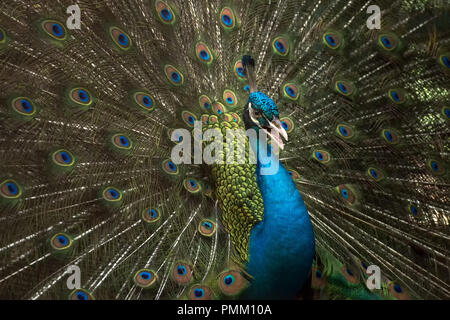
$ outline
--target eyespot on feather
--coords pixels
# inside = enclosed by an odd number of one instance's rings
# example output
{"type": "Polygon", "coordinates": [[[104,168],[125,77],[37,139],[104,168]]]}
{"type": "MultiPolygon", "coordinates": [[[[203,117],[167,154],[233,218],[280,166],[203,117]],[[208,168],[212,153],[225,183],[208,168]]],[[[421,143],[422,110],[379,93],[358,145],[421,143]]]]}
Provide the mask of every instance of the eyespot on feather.
{"type": "Polygon", "coordinates": [[[191,265],[185,262],[180,261],[180,262],[175,263],[174,268],[173,266],[172,278],[176,283],[183,286],[187,285],[192,282],[193,276],[193,269],[191,265]]]}
{"type": "Polygon", "coordinates": [[[435,175],[440,175],[444,174],[445,170],[444,164],[440,161],[436,159],[429,159],[427,162],[427,166],[431,173],[435,175]]]}
{"type": "Polygon", "coordinates": [[[189,193],[196,194],[201,192],[202,188],[199,182],[194,178],[186,178],[185,180],[184,178],[183,185],[184,187],[189,193]]]}
{"type": "Polygon", "coordinates": [[[313,267],[311,271],[312,273],[311,287],[314,289],[318,289],[323,288],[325,287],[327,283],[327,279],[326,277],[320,269],[313,267]]]}
{"type": "Polygon", "coordinates": [[[122,192],[118,189],[114,187],[110,186],[105,188],[102,193],[103,199],[108,202],[119,202],[122,200],[123,196],[122,192]]]}
{"type": "Polygon", "coordinates": [[[149,208],[142,211],[142,218],[144,222],[149,223],[154,223],[160,220],[161,218],[161,213],[159,209],[155,208],[149,208]]]}
{"type": "Polygon", "coordinates": [[[121,29],[115,26],[111,26],[109,29],[109,33],[112,40],[117,47],[118,48],[124,51],[125,51],[129,50],[132,46],[132,41],[128,34],[121,29]]]}
{"type": "Polygon", "coordinates": [[[282,90],[283,96],[289,100],[295,101],[298,100],[299,96],[299,89],[297,85],[293,83],[285,83],[282,88],[282,90]]]}
{"type": "Polygon", "coordinates": [[[7,180],[3,180],[0,184],[0,196],[6,199],[17,199],[21,197],[22,195],[22,189],[21,187],[15,180],[11,179],[5,179],[7,180]]]}
{"type": "Polygon", "coordinates": [[[233,30],[236,26],[237,23],[236,16],[233,10],[229,7],[224,7],[221,11],[219,17],[219,21],[224,30],[229,31],[233,30]]]}
{"type": "Polygon", "coordinates": [[[390,292],[396,299],[401,300],[409,300],[409,297],[407,291],[399,284],[394,282],[390,282],[388,285],[388,288],[390,292]]]}
{"type": "Polygon", "coordinates": [[[349,81],[345,80],[339,80],[335,82],[335,90],[339,93],[345,96],[349,96],[353,95],[355,91],[355,87],[353,83],[349,81]]]}
{"type": "Polygon", "coordinates": [[[385,177],[384,173],[380,169],[373,167],[369,167],[367,170],[367,175],[372,179],[377,182],[378,182],[384,179],[385,177]]]}
{"type": "Polygon", "coordinates": [[[232,122],[236,122],[234,123],[239,124],[241,120],[240,116],[236,113],[232,112],[228,113],[233,117],[232,122]]]}
{"type": "Polygon", "coordinates": [[[395,34],[389,33],[383,33],[378,36],[378,43],[379,47],[388,52],[390,52],[394,51],[398,48],[400,44],[400,40],[399,39],[395,34]]]}
{"type": "Polygon", "coordinates": [[[219,286],[222,293],[227,296],[234,296],[240,293],[248,286],[248,282],[242,275],[238,270],[227,270],[221,273],[218,278],[219,286]]]}
{"type": "Polygon", "coordinates": [[[239,80],[243,81],[247,80],[247,77],[241,60],[237,60],[234,65],[234,69],[233,69],[235,74],[239,80]]]}
{"type": "Polygon", "coordinates": [[[93,99],[88,89],[80,87],[72,88],[69,92],[69,99],[77,105],[83,107],[90,107],[93,103],[93,99]]]}
{"type": "Polygon", "coordinates": [[[140,92],[135,92],[133,95],[133,100],[137,106],[141,108],[145,111],[153,111],[155,108],[155,103],[153,97],[149,94],[148,93],[139,91],[140,92]]]}
{"type": "Polygon", "coordinates": [[[383,129],[381,133],[383,139],[388,143],[393,145],[398,144],[399,140],[398,134],[393,130],[391,129],[383,129]]]}
{"type": "Polygon", "coordinates": [[[67,31],[65,27],[61,22],[54,20],[43,20],[40,24],[41,28],[47,36],[54,40],[62,41],[66,39],[67,37],[67,31]]]}
{"type": "Polygon", "coordinates": [[[450,120],[450,107],[443,107],[441,111],[441,113],[444,118],[444,119],[449,120],[450,120]]]}
{"type": "Polygon", "coordinates": [[[344,184],[337,187],[336,186],[336,190],[339,194],[342,200],[346,203],[350,205],[354,205],[356,202],[356,196],[352,189],[348,186],[344,184]]]}
{"type": "Polygon", "coordinates": [[[202,42],[198,42],[195,47],[195,50],[196,56],[200,62],[210,65],[213,61],[213,54],[211,49],[206,44],[202,42]]]}
{"type": "Polygon", "coordinates": [[[179,167],[170,159],[165,159],[162,164],[162,168],[164,172],[170,175],[178,175],[179,173],[179,167]]]}
{"type": "Polygon", "coordinates": [[[133,278],[135,284],[140,287],[144,289],[146,289],[150,288],[155,284],[157,280],[157,276],[155,272],[154,271],[150,269],[145,268],[137,271],[133,278]]]}
{"type": "Polygon", "coordinates": [[[7,40],[7,36],[5,31],[4,29],[0,27],[0,48],[5,45],[7,40]]]}
{"type": "Polygon", "coordinates": [[[402,89],[389,89],[388,93],[388,97],[393,103],[398,104],[398,105],[403,104],[406,102],[407,96],[406,91],[402,89]]]}
{"type": "Polygon", "coordinates": [[[53,163],[57,165],[57,166],[66,167],[71,167],[75,164],[75,159],[71,152],[65,149],[60,149],[53,152],[52,157],[53,163]]]}
{"type": "Polygon", "coordinates": [[[69,300],[95,300],[94,296],[91,293],[84,289],[80,288],[81,289],[76,289],[70,293],[69,298],[69,300]]]}
{"type": "Polygon", "coordinates": [[[450,52],[446,52],[439,55],[439,62],[443,68],[447,71],[449,71],[450,69],[450,52]]]}
{"type": "Polygon", "coordinates": [[[212,220],[208,219],[203,219],[199,224],[198,229],[201,235],[208,237],[210,237],[215,233],[216,229],[216,225],[212,220]]]}
{"type": "Polygon", "coordinates": [[[163,1],[156,1],[155,3],[155,7],[158,17],[162,23],[169,25],[170,25],[174,24],[176,20],[176,16],[174,11],[170,5],[163,1]]]}
{"type": "Polygon", "coordinates": [[[193,128],[195,123],[197,120],[196,116],[191,112],[189,111],[182,111],[182,113],[181,115],[184,122],[188,127],[193,128]]]}
{"type": "Polygon", "coordinates": [[[164,70],[166,77],[171,84],[175,86],[180,86],[184,84],[184,77],[183,75],[178,69],[171,65],[166,65],[164,68],[164,70]]]}
{"type": "Polygon", "coordinates": [[[127,135],[119,133],[113,135],[111,140],[113,146],[119,149],[125,150],[129,150],[132,149],[133,145],[133,142],[127,135]]]}
{"type": "Polygon", "coordinates": [[[57,233],[51,237],[50,242],[51,246],[53,249],[58,251],[67,249],[72,246],[73,241],[71,237],[68,235],[64,233],[57,233]]]}
{"type": "Polygon", "coordinates": [[[358,284],[359,282],[358,276],[357,275],[354,271],[349,268],[345,266],[342,266],[341,271],[341,273],[348,282],[354,284],[358,284]]]}
{"type": "Polygon", "coordinates": [[[234,121],[234,120],[233,116],[229,113],[224,113],[223,120],[223,121],[228,122],[234,121]]]}
{"type": "Polygon", "coordinates": [[[322,42],[329,48],[333,50],[335,50],[339,49],[342,45],[342,36],[335,32],[329,31],[330,32],[325,32],[322,37],[322,42]]]}
{"type": "Polygon", "coordinates": [[[31,99],[24,97],[18,97],[11,100],[11,107],[14,112],[20,116],[29,117],[31,118],[33,116],[37,113],[37,109],[35,105],[32,101],[31,99]]]}
{"type": "Polygon", "coordinates": [[[329,163],[331,159],[330,155],[327,151],[323,150],[314,150],[312,155],[315,160],[321,163],[325,164],[329,163]]]}
{"type": "Polygon", "coordinates": [[[213,105],[213,109],[214,113],[220,116],[221,115],[225,113],[226,112],[226,108],[225,107],[222,103],[218,102],[214,102],[213,105]]]}
{"type": "Polygon", "coordinates": [[[294,129],[294,123],[292,119],[288,117],[284,117],[280,119],[281,123],[281,124],[283,128],[289,135],[290,132],[291,134],[294,129]]]}
{"type": "Polygon", "coordinates": [[[195,285],[190,288],[188,296],[190,300],[211,300],[213,297],[212,291],[209,287],[205,285],[204,285],[199,284],[195,285]]]}
{"type": "Polygon", "coordinates": [[[272,43],[272,47],[275,54],[282,56],[287,56],[289,52],[290,47],[289,42],[286,38],[282,36],[279,36],[275,38],[272,43]]]}
{"type": "Polygon", "coordinates": [[[336,130],[337,135],[342,138],[345,139],[351,139],[354,135],[354,131],[352,127],[345,124],[338,124],[336,130]]]}
{"type": "Polygon", "coordinates": [[[201,95],[199,98],[199,104],[202,109],[206,111],[210,111],[212,106],[212,102],[210,98],[209,97],[205,95],[201,95]]]}
{"type": "Polygon", "coordinates": [[[223,95],[223,99],[227,105],[227,106],[231,107],[235,107],[236,106],[238,102],[236,94],[231,90],[227,89],[225,89],[223,95]]]}
{"type": "Polygon", "coordinates": [[[420,209],[416,204],[412,203],[408,205],[408,212],[415,218],[420,218],[422,215],[422,211],[420,209]]]}
{"type": "Polygon", "coordinates": [[[218,122],[218,117],[214,115],[213,115],[209,116],[209,118],[208,123],[213,124],[218,122]]]}

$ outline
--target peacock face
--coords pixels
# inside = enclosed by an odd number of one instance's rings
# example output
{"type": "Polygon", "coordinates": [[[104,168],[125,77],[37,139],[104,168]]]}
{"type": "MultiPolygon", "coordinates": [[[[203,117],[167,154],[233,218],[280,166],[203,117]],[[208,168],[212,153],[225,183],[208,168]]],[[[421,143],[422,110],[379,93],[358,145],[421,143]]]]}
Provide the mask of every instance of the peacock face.
{"type": "Polygon", "coordinates": [[[275,102],[262,92],[252,92],[249,96],[249,100],[244,112],[244,121],[247,129],[252,128],[258,131],[261,129],[265,131],[279,146],[282,150],[284,147],[284,143],[281,137],[283,137],[287,142],[288,138],[287,133],[283,127],[279,118],[279,113],[275,102]]]}

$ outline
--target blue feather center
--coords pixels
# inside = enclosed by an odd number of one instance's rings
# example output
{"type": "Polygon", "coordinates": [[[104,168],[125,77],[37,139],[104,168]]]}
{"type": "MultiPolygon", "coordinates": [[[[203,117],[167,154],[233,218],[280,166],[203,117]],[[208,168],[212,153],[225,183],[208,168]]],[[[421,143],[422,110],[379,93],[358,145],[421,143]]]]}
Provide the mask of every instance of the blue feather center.
{"type": "Polygon", "coordinates": [[[385,47],[389,49],[392,48],[392,44],[390,40],[385,36],[384,35],[381,39],[382,42],[385,47]]]}
{"type": "Polygon", "coordinates": [[[163,20],[167,21],[171,21],[173,17],[173,15],[169,9],[165,8],[161,10],[160,15],[163,20]]]}
{"type": "Polygon", "coordinates": [[[221,20],[222,18],[222,21],[225,25],[229,27],[232,26],[233,22],[232,18],[229,15],[223,14],[221,20]]]}
{"type": "Polygon", "coordinates": [[[286,51],[286,49],[282,42],[277,40],[276,42],[275,40],[275,46],[278,51],[282,53],[285,53],[286,51]]]}
{"type": "Polygon", "coordinates": [[[195,297],[200,298],[204,296],[204,290],[200,288],[196,288],[195,290],[194,288],[194,293],[195,297]]]}
{"type": "Polygon", "coordinates": [[[128,147],[130,143],[128,139],[124,136],[120,136],[119,141],[120,139],[120,143],[123,145],[121,146],[128,147]]]}
{"type": "Polygon", "coordinates": [[[55,35],[57,37],[62,37],[64,32],[62,27],[59,24],[55,23],[52,25],[52,29],[53,35],[55,35]]]}
{"type": "Polygon", "coordinates": [[[6,185],[9,193],[10,193],[10,195],[14,196],[18,194],[18,188],[14,183],[10,182],[9,181],[6,185]]]}

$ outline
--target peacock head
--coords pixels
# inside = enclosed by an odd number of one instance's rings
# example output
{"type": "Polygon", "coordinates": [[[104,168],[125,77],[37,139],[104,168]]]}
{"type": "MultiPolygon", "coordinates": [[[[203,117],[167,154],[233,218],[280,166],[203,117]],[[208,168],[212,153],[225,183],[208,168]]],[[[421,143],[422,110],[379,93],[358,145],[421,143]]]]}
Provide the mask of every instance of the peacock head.
{"type": "Polygon", "coordinates": [[[251,128],[259,132],[259,130],[264,130],[268,136],[270,136],[278,145],[282,150],[284,147],[284,143],[281,137],[283,137],[287,142],[288,138],[287,133],[283,127],[279,118],[279,113],[275,102],[262,92],[257,91],[250,93],[248,102],[244,110],[243,119],[247,130],[251,128]]]}

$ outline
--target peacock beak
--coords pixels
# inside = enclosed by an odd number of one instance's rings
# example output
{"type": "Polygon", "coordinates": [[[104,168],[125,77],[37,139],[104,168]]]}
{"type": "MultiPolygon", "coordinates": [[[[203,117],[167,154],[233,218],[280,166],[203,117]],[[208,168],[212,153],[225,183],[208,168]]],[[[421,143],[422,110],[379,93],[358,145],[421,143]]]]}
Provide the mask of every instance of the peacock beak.
{"type": "Polygon", "coordinates": [[[267,121],[269,122],[270,130],[271,128],[270,133],[267,129],[266,131],[271,138],[278,144],[279,148],[283,150],[284,148],[284,143],[282,139],[283,137],[287,142],[288,140],[288,136],[286,131],[282,126],[281,122],[278,117],[274,117],[272,121],[267,121]]]}
{"type": "Polygon", "coordinates": [[[283,138],[288,142],[288,136],[286,130],[282,126],[281,122],[278,117],[274,117],[271,121],[264,115],[252,108],[251,104],[249,104],[249,114],[252,121],[256,124],[263,130],[265,131],[267,135],[271,137],[271,139],[277,143],[280,149],[284,149],[284,143],[282,139],[283,138]],[[261,126],[258,119],[261,115],[264,117],[269,125],[270,126],[264,127],[261,126]]]}

